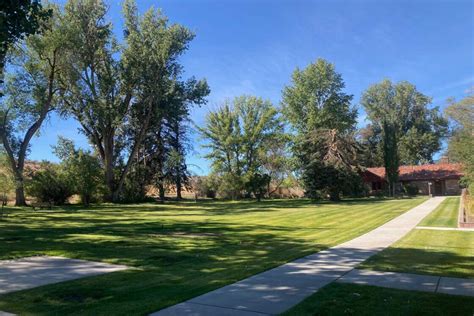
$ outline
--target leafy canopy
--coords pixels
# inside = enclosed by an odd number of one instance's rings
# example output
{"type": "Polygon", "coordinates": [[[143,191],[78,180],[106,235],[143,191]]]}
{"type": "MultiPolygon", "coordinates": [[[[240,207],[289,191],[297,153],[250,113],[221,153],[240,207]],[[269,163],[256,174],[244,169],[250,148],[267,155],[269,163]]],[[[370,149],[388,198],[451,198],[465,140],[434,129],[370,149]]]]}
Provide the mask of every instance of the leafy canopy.
{"type": "Polygon", "coordinates": [[[242,96],[236,98],[231,102],[227,102],[216,111],[208,114],[205,126],[198,129],[202,136],[207,142],[205,146],[210,151],[205,157],[211,160],[213,172],[223,175],[225,184],[231,192],[238,192],[243,190],[247,182],[253,182],[246,187],[260,190],[263,179],[267,179],[263,174],[263,166],[265,162],[266,154],[274,142],[283,137],[283,126],[276,109],[270,102],[253,96],[242,96]]]}
{"type": "Polygon", "coordinates": [[[307,195],[314,199],[329,195],[332,200],[338,200],[342,192],[348,193],[347,184],[357,177],[354,172],[357,165],[356,156],[358,151],[353,134],[355,127],[357,112],[351,105],[352,96],[347,94],[343,90],[345,85],[341,75],[336,72],[334,65],[323,59],[319,59],[314,63],[310,64],[304,70],[296,69],[293,74],[291,84],[283,90],[283,112],[295,131],[293,150],[307,195]]]}
{"type": "MultiPolygon", "coordinates": [[[[433,161],[433,154],[440,150],[442,140],[447,136],[448,124],[445,118],[441,114],[438,107],[429,108],[432,99],[418,91],[414,85],[406,81],[402,81],[398,83],[394,83],[386,79],[379,83],[371,86],[362,94],[361,103],[365,109],[368,118],[371,122],[372,136],[381,135],[386,131],[383,126],[390,126],[394,133],[393,137],[396,139],[397,151],[401,164],[414,164],[429,163],[433,161]]],[[[378,146],[383,146],[381,141],[378,146]]]]}

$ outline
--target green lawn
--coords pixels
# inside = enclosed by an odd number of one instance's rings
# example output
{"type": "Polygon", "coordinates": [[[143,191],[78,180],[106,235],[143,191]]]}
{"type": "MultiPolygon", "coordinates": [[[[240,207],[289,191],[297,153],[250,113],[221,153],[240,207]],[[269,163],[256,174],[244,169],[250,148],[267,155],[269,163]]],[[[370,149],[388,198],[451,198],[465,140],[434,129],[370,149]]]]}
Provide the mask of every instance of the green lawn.
{"type": "MultiPolygon", "coordinates": [[[[450,231],[413,229],[409,234],[393,245],[372,257],[360,265],[360,268],[370,269],[384,271],[391,271],[406,272],[447,276],[474,278],[474,232],[466,231],[450,231]]],[[[421,223],[420,226],[446,226],[452,223],[457,214],[459,198],[448,198],[421,223]]]]}
{"type": "Polygon", "coordinates": [[[423,315],[435,316],[438,315],[468,316],[472,316],[474,312],[474,298],[410,291],[391,289],[369,286],[336,283],[332,283],[322,289],[282,315],[288,316],[293,315],[297,316],[328,315],[423,315]]]}
{"type": "Polygon", "coordinates": [[[421,222],[418,226],[424,226],[447,227],[457,227],[459,209],[460,197],[448,197],[442,204],[421,222]]]}
{"type": "Polygon", "coordinates": [[[250,201],[232,202],[187,202],[162,205],[147,204],[139,205],[107,205],[84,210],[76,207],[48,211],[14,210],[6,220],[0,222],[0,259],[14,258],[42,254],[55,255],[129,265],[135,269],[51,285],[0,296],[0,310],[26,315],[56,314],[109,315],[144,315],[241,279],[291,260],[346,241],[373,229],[422,202],[424,198],[399,200],[354,200],[337,203],[312,204],[304,200],[275,200],[258,203],[250,201]]]}

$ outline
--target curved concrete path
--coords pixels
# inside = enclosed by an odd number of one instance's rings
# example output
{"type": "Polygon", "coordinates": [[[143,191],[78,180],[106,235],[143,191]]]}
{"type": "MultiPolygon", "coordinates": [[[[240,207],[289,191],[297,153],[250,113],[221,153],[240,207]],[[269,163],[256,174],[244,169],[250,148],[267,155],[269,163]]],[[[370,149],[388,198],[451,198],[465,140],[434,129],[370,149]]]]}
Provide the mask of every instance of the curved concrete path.
{"type": "Polygon", "coordinates": [[[239,315],[246,316],[273,315],[281,313],[295,305],[324,286],[340,278],[369,257],[382,250],[401,238],[417,225],[422,219],[432,211],[443,201],[445,197],[434,197],[381,226],[355,239],[253,276],[238,282],[221,288],[152,314],[160,316],[177,315],[217,315],[230,316],[239,315]]]}
{"type": "Polygon", "coordinates": [[[29,257],[13,260],[0,261],[0,295],[6,293],[28,289],[44,285],[72,280],[80,278],[98,275],[128,269],[128,266],[118,265],[114,265],[101,262],[96,262],[52,256],[38,256],[34,257],[29,257]]]}

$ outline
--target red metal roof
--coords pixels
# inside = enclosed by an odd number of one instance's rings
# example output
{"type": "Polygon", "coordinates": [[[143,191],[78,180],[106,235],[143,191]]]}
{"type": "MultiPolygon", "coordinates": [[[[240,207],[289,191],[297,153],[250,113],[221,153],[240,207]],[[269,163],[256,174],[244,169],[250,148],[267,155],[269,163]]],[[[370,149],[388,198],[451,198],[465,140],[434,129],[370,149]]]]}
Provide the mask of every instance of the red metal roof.
{"type": "MultiPolygon", "coordinates": [[[[459,179],[463,175],[460,164],[444,163],[439,164],[416,165],[404,166],[399,166],[399,180],[402,181],[425,180],[436,179],[459,179]]],[[[377,167],[375,168],[367,168],[363,176],[364,180],[368,182],[375,181],[380,181],[385,179],[385,167],[377,167]]]]}

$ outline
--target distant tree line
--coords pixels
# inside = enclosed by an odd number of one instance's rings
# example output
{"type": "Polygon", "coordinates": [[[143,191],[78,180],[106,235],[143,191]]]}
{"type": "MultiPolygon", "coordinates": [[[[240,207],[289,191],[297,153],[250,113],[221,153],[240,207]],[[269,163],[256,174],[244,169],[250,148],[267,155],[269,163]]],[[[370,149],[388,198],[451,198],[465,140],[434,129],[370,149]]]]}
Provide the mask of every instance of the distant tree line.
{"type": "Polygon", "coordinates": [[[303,69],[295,69],[288,86],[283,88],[280,105],[256,96],[244,95],[226,101],[216,110],[209,113],[203,126],[195,127],[204,141],[205,157],[211,161],[211,174],[205,179],[192,178],[185,157],[192,147],[189,139],[193,125],[190,116],[191,107],[205,104],[210,89],[205,79],[183,78],[184,69],[178,60],[187,50],[194,36],[190,30],[178,24],[171,24],[161,11],[152,9],[139,15],[135,1],[126,0],[123,5],[123,42],[115,38],[104,1],[90,0],[70,0],[63,6],[24,0],[2,2],[0,66],[1,75],[0,108],[0,134],[3,160],[9,171],[4,186],[15,190],[17,206],[26,205],[25,188],[29,194],[53,203],[63,203],[70,195],[77,194],[85,205],[100,200],[111,202],[135,202],[145,200],[148,186],[157,187],[159,200],[164,202],[166,187],[172,183],[179,199],[183,188],[198,185],[210,195],[235,199],[253,197],[259,199],[270,195],[286,182],[299,183],[309,198],[338,200],[344,196],[364,195],[366,189],[360,176],[365,167],[382,166],[386,168],[390,194],[394,194],[399,165],[431,163],[435,153],[440,151],[443,140],[449,137],[448,155],[465,165],[467,185],[473,182],[473,111],[472,94],[459,102],[451,101],[444,117],[437,107],[430,107],[432,100],[407,81],[395,83],[387,79],[371,86],[362,94],[360,105],[365,110],[369,124],[362,129],[357,126],[358,111],[352,96],[345,92],[345,82],[332,63],[320,58],[303,69]],[[77,149],[72,141],[61,137],[53,151],[62,160],[60,164],[44,164],[40,171],[25,175],[25,165],[32,137],[40,134],[42,124],[52,112],[77,120],[92,150],[77,149]]]}

